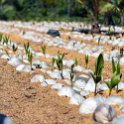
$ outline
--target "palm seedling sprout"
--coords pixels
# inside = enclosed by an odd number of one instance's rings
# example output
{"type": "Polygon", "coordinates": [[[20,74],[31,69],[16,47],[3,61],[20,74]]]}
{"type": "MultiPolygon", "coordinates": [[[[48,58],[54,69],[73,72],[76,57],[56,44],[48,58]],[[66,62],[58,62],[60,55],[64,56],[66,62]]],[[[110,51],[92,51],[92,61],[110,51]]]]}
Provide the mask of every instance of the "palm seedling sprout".
{"type": "Polygon", "coordinates": [[[89,60],[89,56],[87,55],[85,55],[85,58],[86,70],[88,65],[89,60]]]}
{"type": "Polygon", "coordinates": [[[30,51],[29,46],[29,41],[26,45],[26,43],[24,43],[24,47],[26,55],[28,55],[29,51],[30,51]]]}
{"type": "Polygon", "coordinates": [[[28,54],[28,60],[30,64],[32,70],[32,67],[33,55],[30,51],[28,54]]]}
{"type": "Polygon", "coordinates": [[[46,53],[46,45],[42,45],[41,48],[43,54],[45,55],[46,53]]]}
{"type": "Polygon", "coordinates": [[[94,95],[98,94],[97,93],[97,84],[101,81],[102,77],[102,72],[104,65],[104,59],[102,54],[100,54],[96,60],[95,65],[95,70],[93,74],[91,74],[95,84],[95,90],[94,95]]]}
{"type": "Polygon", "coordinates": [[[122,58],[124,53],[123,50],[123,48],[121,48],[120,51],[120,58],[122,58]]]}
{"type": "Polygon", "coordinates": [[[12,47],[13,52],[15,55],[15,53],[18,49],[18,47],[13,44],[12,47]]]}
{"type": "Polygon", "coordinates": [[[74,61],[74,62],[71,66],[71,73],[74,73],[74,67],[78,65],[78,61],[76,57],[74,61]]]}
{"type": "Polygon", "coordinates": [[[2,37],[3,40],[2,39],[3,44],[4,45],[8,45],[9,41],[9,37],[7,36],[3,36],[3,39],[2,37]]]}
{"type": "Polygon", "coordinates": [[[54,68],[54,66],[56,62],[56,59],[54,58],[52,58],[52,71],[54,68]]]}
{"type": "Polygon", "coordinates": [[[62,79],[64,79],[63,73],[62,72],[64,68],[63,62],[64,56],[65,58],[66,53],[61,54],[59,51],[57,54],[57,57],[53,59],[54,61],[55,64],[56,62],[57,67],[60,72],[62,79]]]}
{"type": "Polygon", "coordinates": [[[70,75],[71,87],[75,86],[74,85],[74,80],[73,82],[74,78],[74,73],[70,73],[70,75]]]}
{"type": "Polygon", "coordinates": [[[3,36],[3,34],[0,34],[0,42],[2,42],[3,36]]]}
{"type": "Polygon", "coordinates": [[[30,62],[31,70],[32,68],[33,55],[30,49],[29,41],[26,45],[25,43],[24,46],[25,52],[28,58],[29,64],[30,62]]]}
{"type": "Polygon", "coordinates": [[[112,69],[113,73],[112,77],[110,81],[105,82],[109,89],[109,96],[110,96],[113,88],[117,87],[116,91],[118,94],[118,85],[121,79],[122,75],[120,69],[120,65],[119,61],[116,65],[114,60],[112,57],[112,69]]]}

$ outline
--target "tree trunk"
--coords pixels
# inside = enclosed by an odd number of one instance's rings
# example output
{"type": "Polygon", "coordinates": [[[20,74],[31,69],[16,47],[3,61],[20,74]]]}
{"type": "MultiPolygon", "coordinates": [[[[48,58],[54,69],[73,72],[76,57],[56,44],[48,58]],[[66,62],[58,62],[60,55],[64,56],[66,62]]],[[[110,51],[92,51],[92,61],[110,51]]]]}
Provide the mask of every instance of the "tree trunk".
{"type": "Polygon", "coordinates": [[[98,20],[99,10],[99,1],[98,0],[94,0],[92,1],[93,9],[93,17],[94,15],[93,19],[92,30],[91,28],[92,32],[93,33],[99,33],[100,32],[100,28],[98,24],[98,20]]]}

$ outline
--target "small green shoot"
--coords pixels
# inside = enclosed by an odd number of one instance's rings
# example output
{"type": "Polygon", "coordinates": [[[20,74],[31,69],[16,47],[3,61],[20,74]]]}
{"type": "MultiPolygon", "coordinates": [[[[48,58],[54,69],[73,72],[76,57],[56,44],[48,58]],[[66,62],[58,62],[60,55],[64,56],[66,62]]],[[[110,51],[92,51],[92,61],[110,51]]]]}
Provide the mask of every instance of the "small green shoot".
{"type": "Polygon", "coordinates": [[[52,71],[56,62],[56,59],[54,58],[52,58],[52,71]]]}
{"type": "MultiPolygon", "coordinates": [[[[113,71],[113,74],[115,76],[119,75],[120,76],[120,80],[121,80],[122,74],[120,70],[120,63],[119,62],[116,64],[113,58],[112,58],[112,71],[113,71]]],[[[118,84],[117,84],[117,88],[116,91],[118,93],[118,84]]],[[[120,83],[118,82],[118,83],[120,83]]]]}
{"type": "Polygon", "coordinates": [[[91,74],[95,84],[95,89],[94,96],[96,96],[97,92],[97,85],[102,79],[102,72],[104,65],[104,59],[102,54],[100,54],[96,60],[95,65],[95,70],[93,74],[91,74]]]}
{"type": "Polygon", "coordinates": [[[58,52],[56,57],[58,58],[54,58],[54,63],[56,63],[57,67],[60,72],[62,79],[64,79],[64,77],[62,73],[63,68],[64,70],[63,60],[66,54],[67,56],[67,53],[60,54],[62,53],[58,52]]]}
{"type": "Polygon", "coordinates": [[[78,61],[76,57],[74,61],[74,62],[71,66],[71,73],[74,73],[74,67],[78,65],[78,61]]]}
{"type": "Polygon", "coordinates": [[[3,36],[3,34],[0,34],[0,42],[2,42],[3,36]]]}
{"type": "Polygon", "coordinates": [[[32,70],[32,67],[33,55],[30,51],[28,54],[28,60],[30,64],[32,70]]]}
{"type": "Polygon", "coordinates": [[[30,42],[26,43],[28,44],[24,43],[24,47],[26,55],[28,55],[29,51],[30,53],[29,45],[30,47],[29,43],[30,42]]]}
{"type": "Polygon", "coordinates": [[[42,45],[41,48],[43,54],[45,55],[46,53],[46,45],[42,45]]]}
{"type": "Polygon", "coordinates": [[[9,37],[8,36],[4,36],[3,39],[3,45],[8,45],[9,41],[9,37]]]}
{"type": "Polygon", "coordinates": [[[85,58],[86,70],[88,65],[89,60],[89,56],[87,55],[85,55],[85,58]]]}
{"type": "Polygon", "coordinates": [[[73,82],[74,78],[74,73],[70,73],[70,75],[71,87],[75,86],[74,85],[74,80],[73,82]]]}
{"type": "Polygon", "coordinates": [[[120,58],[122,58],[124,53],[124,51],[122,47],[120,50],[120,58]]]}
{"type": "Polygon", "coordinates": [[[15,55],[15,53],[18,49],[18,47],[13,44],[12,47],[13,52],[15,55]]]}
{"type": "Polygon", "coordinates": [[[116,73],[114,73],[110,81],[105,82],[109,89],[109,95],[110,97],[113,87],[114,89],[116,85],[117,86],[120,81],[120,75],[116,75],[116,73]]]}

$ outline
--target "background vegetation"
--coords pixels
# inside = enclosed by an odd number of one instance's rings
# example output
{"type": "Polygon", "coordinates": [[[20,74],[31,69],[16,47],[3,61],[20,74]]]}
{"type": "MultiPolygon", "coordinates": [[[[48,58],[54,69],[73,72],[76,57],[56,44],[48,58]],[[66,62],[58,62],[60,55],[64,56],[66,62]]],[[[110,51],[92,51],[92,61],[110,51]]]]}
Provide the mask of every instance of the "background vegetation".
{"type": "Polygon", "coordinates": [[[45,20],[50,21],[48,20],[56,21],[54,20],[61,21],[86,21],[92,21],[92,20],[101,22],[102,23],[116,25],[124,25],[124,0],[0,0],[0,19],[3,20],[14,20],[31,21],[29,20],[38,21],[45,20]]]}

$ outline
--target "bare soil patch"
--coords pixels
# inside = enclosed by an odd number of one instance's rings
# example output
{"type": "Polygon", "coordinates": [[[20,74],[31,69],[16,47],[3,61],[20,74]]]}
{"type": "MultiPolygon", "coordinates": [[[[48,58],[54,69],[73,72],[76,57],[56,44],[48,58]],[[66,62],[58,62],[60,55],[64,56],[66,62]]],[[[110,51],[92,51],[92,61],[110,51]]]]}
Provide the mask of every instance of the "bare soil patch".
{"type": "Polygon", "coordinates": [[[66,97],[58,97],[55,90],[51,90],[50,87],[41,87],[40,84],[36,83],[37,84],[32,84],[31,85],[30,80],[33,75],[29,75],[28,73],[21,73],[17,72],[14,68],[7,64],[8,63],[4,60],[0,60],[0,113],[2,113],[6,114],[12,118],[15,124],[83,124],[81,123],[88,124],[95,124],[95,123],[92,119],[92,115],[80,115],[78,111],[78,107],[73,105],[69,105],[68,102],[68,98],[66,97]]]}

